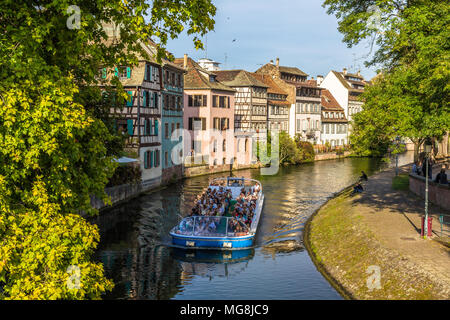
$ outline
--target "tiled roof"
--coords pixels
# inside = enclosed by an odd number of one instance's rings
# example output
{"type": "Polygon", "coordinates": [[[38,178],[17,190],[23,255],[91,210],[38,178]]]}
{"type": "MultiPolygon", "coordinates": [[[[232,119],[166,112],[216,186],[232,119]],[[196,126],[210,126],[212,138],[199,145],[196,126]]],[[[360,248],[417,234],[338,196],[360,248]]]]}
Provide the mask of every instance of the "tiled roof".
{"type": "Polygon", "coordinates": [[[271,76],[263,74],[253,73],[252,72],[252,76],[256,78],[260,81],[264,83],[268,86],[267,92],[273,94],[288,95],[288,93],[281,89],[273,80],[271,76]]]}
{"type": "MultiPolygon", "coordinates": [[[[349,80],[345,79],[344,75],[340,72],[334,71],[332,69],[332,72],[341,83],[349,92],[349,99],[351,100],[355,100],[357,101],[358,99],[351,95],[350,96],[350,92],[357,93],[363,93],[365,89],[357,89],[352,87],[351,84],[357,84],[365,86],[366,84],[365,80],[359,81],[349,80]]],[[[353,74],[346,73],[348,74],[346,75],[353,76],[353,74]]]]}
{"type": "Polygon", "coordinates": [[[299,69],[295,67],[279,66],[279,70],[280,72],[292,74],[302,76],[307,76],[309,75],[305,73],[299,69]]]}
{"type": "Polygon", "coordinates": [[[217,76],[217,80],[222,82],[226,85],[232,87],[248,87],[246,86],[258,87],[269,88],[266,84],[257,79],[253,74],[247,71],[243,70],[229,70],[225,71],[214,71],[217,76]]]}
{"type": "Polygon", "coordinates": [[[340,111],[344,112],[344,110],[340,105],[333,95],[332,95],[330,91],[329,91],[325,89],[321,91],[321,100],[322,110],[325,111],[340,111]]]}
{"type": "MultiPolygon", "coordinates": [[[[187,60],[187,71],[184,76],[184,89],[203,89],[218,90],[235,92],[236,90],[222,83],[216,78],[216,80],[212,82],[209,80],[209,76],[215,77],[215,73],[210,72],[200,67],[193,59],[189,58],[187,60]]],[[[184,58],[178,58],[174,60],[174,64],[180,66],[184,66],[184,58]]]]}
{"type": "Polygon", "coordinates": [[[348,122],[345,116],[344,110],[337,101],[331,93],[331,92],[325,89],[323,89],[321,94],[322,116],[322,122],[329,123],[346,123],[348,122]],[[329,118],[331,117],[325,118],[324,116],[324,112],[336,112],[340,115],[339,116],[343,115],[343,118],[329,118]]]}

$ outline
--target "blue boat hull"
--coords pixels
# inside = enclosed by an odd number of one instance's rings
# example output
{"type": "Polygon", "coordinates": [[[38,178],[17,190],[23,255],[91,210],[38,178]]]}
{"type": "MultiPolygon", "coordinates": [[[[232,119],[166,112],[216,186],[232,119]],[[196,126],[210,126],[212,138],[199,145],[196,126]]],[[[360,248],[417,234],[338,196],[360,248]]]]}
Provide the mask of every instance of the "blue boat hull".
{"type": "Polygon", "coordinates": [[[247,248],[252,247],[253,243],[254,235],[245,236],[239,237],[206,237],[184,236],[171,233],[172,238],[172,242],[174,245],[189,248],[205,248],[226,249],[247,248]]]}

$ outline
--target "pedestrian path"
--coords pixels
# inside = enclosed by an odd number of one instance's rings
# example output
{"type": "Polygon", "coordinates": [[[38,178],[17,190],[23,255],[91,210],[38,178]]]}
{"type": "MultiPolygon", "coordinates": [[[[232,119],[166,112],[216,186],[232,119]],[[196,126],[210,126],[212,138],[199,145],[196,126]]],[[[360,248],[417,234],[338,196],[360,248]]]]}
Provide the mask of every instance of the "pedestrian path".
{"type": "MultiPolygon", "coordinates": [[[[430,239],[424,239],[420,237],[421,225],[421,218],[424,214],[424,200],[409,191],[397,190],[392,190],[392,181],[395,175],[395,170],[391,169],[382,172],[372,177],[366,182],[364,192],[356,197],[353,204],[362,217],[364,222],[377,238],[385,247],[396,251],[403,257],[441,284],[450,291],[450,249],[444,245],[430,239]]],[[[439,207],[429,204],[429,214],[433,219],[433,238],[437,238],[439,233],[439,214],[443,213],[450,214],[439,207]]],[[[411,166],[400,167],[400,174],[410,172],[411,166]]]]}

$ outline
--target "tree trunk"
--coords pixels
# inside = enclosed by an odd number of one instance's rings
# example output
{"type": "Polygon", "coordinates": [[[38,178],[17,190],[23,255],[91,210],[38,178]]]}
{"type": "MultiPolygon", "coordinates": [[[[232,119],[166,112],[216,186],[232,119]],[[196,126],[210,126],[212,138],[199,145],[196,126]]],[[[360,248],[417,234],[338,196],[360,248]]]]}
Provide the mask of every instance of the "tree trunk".
{"type": "Polygon", "coordinates": [[[418,161],[419,159],[419,153],[420,147],[422,144],[424,140],[425,139],[411,139],[411,140],[414,144],[414,162],[418,161]]]}

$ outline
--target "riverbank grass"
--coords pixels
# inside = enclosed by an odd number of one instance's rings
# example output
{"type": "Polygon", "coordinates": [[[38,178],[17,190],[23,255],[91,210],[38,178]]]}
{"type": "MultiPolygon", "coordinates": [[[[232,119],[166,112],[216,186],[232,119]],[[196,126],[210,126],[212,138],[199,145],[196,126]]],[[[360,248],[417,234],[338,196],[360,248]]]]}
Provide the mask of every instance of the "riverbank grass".
{"type": "Polygon", "coordinates": [[[395,190],[402,190],[406,191],[409,190],[409,175],[407,174],[401,174],[399,175],[394,177],[392,181],[392,188],[395,190]]]}
{"type": "Polygon", "coordinates": [[[310,253],[318,268],[341,293],[348,298],[359,299],[437,299],[441,298],[435,294],[432,286],[425,279],[409,273],[403,262],[404,259],[397,254],[387,250],[380,245],[380,241],[365,225],[357,202],[360,196],[351,196],[351,189],[348,189],[337,197],[332,199],[317,212],[309,223],[305,237],[310,253]],[[374,270],[378,268],[380,277],[380,286],[377,286],[374,270]]]}

